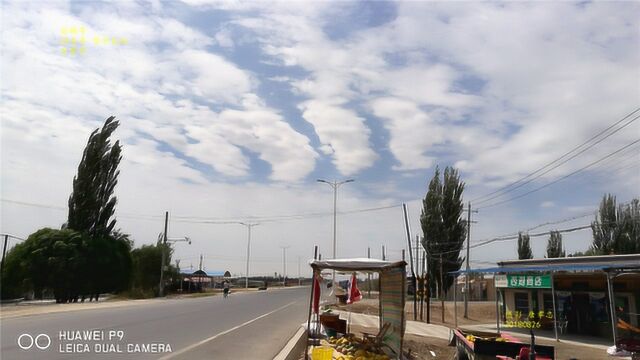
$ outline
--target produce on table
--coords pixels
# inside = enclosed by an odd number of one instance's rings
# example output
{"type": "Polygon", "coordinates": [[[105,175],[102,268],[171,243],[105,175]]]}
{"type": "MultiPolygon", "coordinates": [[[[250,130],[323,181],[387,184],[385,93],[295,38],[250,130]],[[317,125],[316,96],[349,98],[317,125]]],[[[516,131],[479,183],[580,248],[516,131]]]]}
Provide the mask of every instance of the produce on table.
{"type": "Polygon", "coordinates": [[[389,360],[389,357],[385,354],[375,352],[374,349],[369,349],[361,342],[356,338],[352,336],[347,336],[339,339],[332,337],[328,338],[328,343],[336,349],[340,354],[335,360],[389,360]]]}

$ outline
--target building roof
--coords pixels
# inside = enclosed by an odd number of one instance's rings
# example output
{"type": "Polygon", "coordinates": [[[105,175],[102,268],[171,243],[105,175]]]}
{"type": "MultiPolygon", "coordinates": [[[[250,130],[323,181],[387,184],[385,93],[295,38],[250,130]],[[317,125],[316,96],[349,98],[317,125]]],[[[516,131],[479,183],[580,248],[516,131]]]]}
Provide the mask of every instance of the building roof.
{"type": "Polygon", "coordinates": [[[569,257],[557,258],[528,259],[497,262],[498,265],[502,267],[538,266],[561,265],[608,265],[617,266],[636,265],[640,264],[640,254],[628,254],[624,255],[614,255],[592,256],[569,257]]]}
{"type": "Polygon", "coordinates": [[[225,271],[208,270],[198,270],[194,271],[188,270],[182,270],[181,269],[180,274],[185,275],[203,276],[216,277],[223,277],[225,273],[225,271]]]}
{"type": "Polygon", "coordinates": [[[600,271],[631,271],[636,272],[640,271],[640,254],[623,255],[588,256],[578,257],[554,258],[534,259],[514,260],[498,262],[499,267],[481,268],[477,269],[461,270],[450,273],[454,274],[475,273],[502,273],[535,272],[570,271],[572,272],[585,271],[589,272],[600,271]]]}

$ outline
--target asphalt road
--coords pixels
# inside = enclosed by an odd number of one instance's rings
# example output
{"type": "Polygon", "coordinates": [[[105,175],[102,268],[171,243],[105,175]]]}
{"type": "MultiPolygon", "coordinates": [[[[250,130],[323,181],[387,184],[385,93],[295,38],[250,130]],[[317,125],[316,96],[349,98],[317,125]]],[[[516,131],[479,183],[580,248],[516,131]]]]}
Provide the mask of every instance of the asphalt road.
{"type": "Polygon", "coordinates": [[[85,310],[27,316],[3,319],[0,324],[0,335],[1,341],[0,356],[3,360],[24,359],[232,359],[272,359],[284,346],[306,319],[308,308],[308,288],[272,289],[265,292],[237,293],[225,299],[221,296],[186,299],[161,299],[140,305],[123,306],[112,308],[85,310]],[[20,346],[31,349],[24,350],[17,344],[20,337],[20,346]],[[47,336],[51,340],[48,346],[47,336]],[[32,337],[35,344],[31,345],[32,337]]]}

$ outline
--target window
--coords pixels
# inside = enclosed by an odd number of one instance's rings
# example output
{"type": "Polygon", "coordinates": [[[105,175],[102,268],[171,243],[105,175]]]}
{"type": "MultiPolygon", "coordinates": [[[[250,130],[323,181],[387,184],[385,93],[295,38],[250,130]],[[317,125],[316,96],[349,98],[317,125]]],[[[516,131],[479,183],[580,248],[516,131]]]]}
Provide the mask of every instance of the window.
{"type": "Polygon", "coordinates": [[[515,308],[516,312],[519,312],[524,318],[525,320],[528,315],[529,311],[529,298],[528,293],[524,292],[517,292],[514,294],[515,302],[515,308]]]}

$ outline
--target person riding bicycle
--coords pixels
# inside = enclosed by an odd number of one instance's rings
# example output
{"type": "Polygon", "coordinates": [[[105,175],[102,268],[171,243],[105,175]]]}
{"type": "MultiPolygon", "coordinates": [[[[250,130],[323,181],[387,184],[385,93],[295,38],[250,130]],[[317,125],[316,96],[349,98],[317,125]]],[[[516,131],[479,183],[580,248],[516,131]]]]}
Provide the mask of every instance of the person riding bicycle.
{"type": "Polygon", "coordinates": [[[229,294],[230,286],[230,285],[228,281],[226,279],[223,283],[223,289],[225,299],[229,294]]]}

